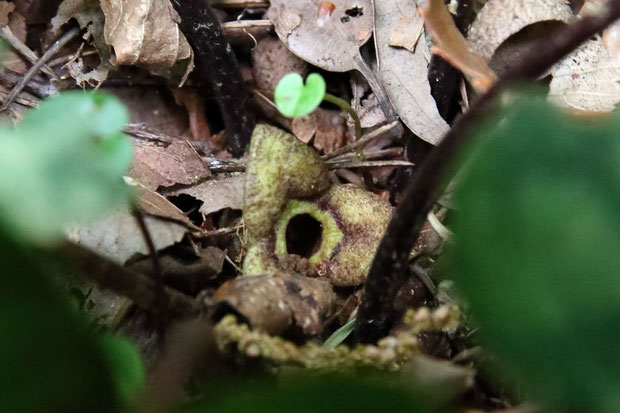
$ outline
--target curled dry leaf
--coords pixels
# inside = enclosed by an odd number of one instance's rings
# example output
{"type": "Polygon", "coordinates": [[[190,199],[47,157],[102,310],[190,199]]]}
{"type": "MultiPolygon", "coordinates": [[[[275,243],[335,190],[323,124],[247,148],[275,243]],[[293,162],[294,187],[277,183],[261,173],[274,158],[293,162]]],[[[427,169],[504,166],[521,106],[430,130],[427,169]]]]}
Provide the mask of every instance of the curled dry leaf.
{"type": "Polygon", "coordinates": [[[215,293],[213,300],[216,305],[227,305],[243,316],[249,323],[252,328],[274,335],[281,334],[290,327],[295,325],[301,328],[305,334],[315,335],[322,332],[324,322],[334,313],[337,300],[330,283],[322,280],[305,277],[297,274],[280,271],[274,275],[248,276],[241,276],[225,283],[215,293]]]}
{"type": "Polygon", "coordinates": [[[272,0],[271,5],[266,15],[272,22],[279,37],[294,54],[314,65],[329,71],[342,72],[357,70],[364,76],[379,99],[382,109],[389,119],[395,118],[395,113],[384,88],[374,72],[363,60],[360,54],[359,47],[366,43],[373,32],[374,8],[371,0],[332,0],[333,7],[327,13],[317,2],[303,1],[272,0]]]}
{"type": "Polygon", "coordinates": [[[226,208],[240,210],[243,208],[244,174],[220,174],[211,179],[186,188],[163,191],[166,196],[175,196],[183,194],[189,195],[197,199],[203,203],[198,210],[206,216],[210,214],[226,208]]]}
{"type": "Polygon", "coordinates": [[[105,19],[100,7],[98,0],[64,0],[60,5],[56,15],[51,21],[52,29],[57,32],[61,31],[61,27],[72,19],[76,20],[82,29],[87,29],[83,39],[92,39],[93,44],[96,48],[101,61],[100,66],[89,72],[84,72],[81,61],[72,62],[70,70],[71,76],[81,85],[92,82],[98,85],[102,83],[107,77],[109,72],[112,68],[110,61],[112,54],[110,46],[105,42],[104,33],[104,29],[105,19]]]}
{"type": "Polygon", "coordinates": [[[163,196],[156,192],[148,189],[139,184],[136,187],[138,205],[142,211],[149,215],[160,217],[180,223],[187,227],[189,229],[200,231],[200,228],[195,225],[187,216],[187,215],[163,196]]]}
{"type": "Polygon", "coordinates": [[[390,45],[402,19],[410,21],[412,25],[420,25],[422,21],[413,3],[407,0],[382,0],[375,3],[376,22],[375,31],[376,48],[378,55],[380,74],[393,104],[400,117],[410,130],[423,140],[432,144],[438,144],[449,128],[446,122],[441,118],[435,102],[430,93],[430,85],[428,79],[428,61],[426,57],[428,53],[428,47],[424,41],[418,42],[413,53],[406,49],[390,45]]]}
{"type": "Polygon", "coordinates": [[[115,54],[114,60],[116,64],[138,65],[146,67],[155,74],[166,75],[176,62],[187,60],[187,72],[193,68],[193,54],[189,45],[177,26],[178,18],[167,0],[151,1],[141,0],[64,0],[52,22],[52,26],[56,30],[74,17],[82,28],[87,28],[101,58],[102,66],[97,69],[100,73],[105,69],[109,70],[113,59],[110,46],[114,48],[115,54]]]}
{"type": "MultiPolygon", "coordinates": [[[[105,16],[105,24],[104,33],[106,42],[114,48],[116,63],[122,65],[138,65],[146,67],[156,73],[164,72],[180,60],[193,59],[192,50],[177,25],[179,18],[168,0],[100,0],[101,8],[105,16]]],[[[188,62],[191,67],[193,62],[188,62]]]]}
{"type": "Polygon", "coordinates": [[[425,25],[432,35],[435,45],[432,50],[432,52],[441,56],[462,72],[467,77],[474,88],[480,92],[484,92],[497,80],[497,76],[488,66],[484,58],[471,51],[468,43],[456,26],[447,8],[442,0],[426,0],[418,2],[422,4],[420,11],[424,19],[425,25]]]}
{"type": "Polygon", "coordinates": [[[130,173],[132,177],[149,189],[156,189],[161,186],[166,187],[177,184],[192,185],[212,175],[209,168],[196,152],[189,142],[182,140],[175,141],[165,147],[144,141],[134,140],[134,148],[135,154],[130,173]]]}

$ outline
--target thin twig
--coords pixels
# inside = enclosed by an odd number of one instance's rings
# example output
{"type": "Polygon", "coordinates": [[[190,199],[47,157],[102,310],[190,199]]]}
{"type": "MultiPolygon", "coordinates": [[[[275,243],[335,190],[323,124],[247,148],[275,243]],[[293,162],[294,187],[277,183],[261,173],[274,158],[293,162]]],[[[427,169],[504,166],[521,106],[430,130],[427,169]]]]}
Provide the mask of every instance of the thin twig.
{"type": "Polygon", "coordinates": [[[416,171],[404,194],[402,202],[397,207],[375,256],[365,284],[364,295],[358,313],[356,328],[356,339],[361,342],[373,342],[386,335],[399,314],[395,313],[393,305],[397,292],[406,279],[406,269],[409,255],[427,215],[447,184],[446,175],[464,146],[472,137],[472,127],[485,117],[492,108],[496,97],[508,87],[520,81],[536,79],[554,64],[592,36],[601,31],[620,16],[620,0],[609,0],[602,15],[586,17],[574,24],[558,31],[536,44],[508,72],[471,106],[471,109],[458,119],[439,145],[426,159],[416,171]]]}
{"type": "MultiPolygon", "coordinates": [[[[36,64],[39,59],[37,55],[12,32],[8,25],[0,28],[0,36],[8,42],[14,50],[15,50],[20,54],[32,64],[36,64]]],[[[46,64],[42,66],[41,71],[53,79],[58,80],[58,76],[51,67],[46,64]]]]}
{"type": "Polygon", "coordinates": [[[324,155],[322,157],[323,160],[328,160],[349,152],[353,152],[356,148],[363,147],[371,141],[395,129],[400,125],[398,121],[395,121],[388,124],[382,126],[364,135],[358,140],[342,147],[334,151],[324,155]]]}
{"type": "MultiPolygon", "coordinates": [[[[62,258],[64,262],[79,270],[82,274],[98,284],[101,288],[108,289],[133,300],[139,307],[152,313],[159,314],[162,299],[158,298],[159,288],[156,281],[142,274],[130,270],[78,245],[67,242],[53,249],[54,256],[62,258]]],[[[196,315],[202,311],[202,307],[198,301],[166,286],[163,290],[163,300],[167,314],[171,317],[188,317],[196,315]]]]}
{"type": "Polygon", "coordinates": [[[42,67],[48,61],[65,45],[80,33],[80,29],[76,27],[70,30],[57,40],[54,43],[43,55],[26,73],[22,79],[12,90],[0,109],[0,112],[4,110],[12,103],[15,98],[23,89],[31,79],[42,67]]]}
{"type": "Polygon", "coordinates": [[[206,230],[199,232],[194,232],[191,234],[193,238],[207,238],[235,233],[243,228],[243,225],[240,225],[232,227],[222,228],[215,230],[206,230]]]}
{"type": "Polygon", "coordinates": [[[340,169],[363,168],[388,167],[412,167],[416,165],[408,161],[398,160],[379,160],[377,161],[348,161],[346,162],[329,164],[329,169],[340,169]]]}

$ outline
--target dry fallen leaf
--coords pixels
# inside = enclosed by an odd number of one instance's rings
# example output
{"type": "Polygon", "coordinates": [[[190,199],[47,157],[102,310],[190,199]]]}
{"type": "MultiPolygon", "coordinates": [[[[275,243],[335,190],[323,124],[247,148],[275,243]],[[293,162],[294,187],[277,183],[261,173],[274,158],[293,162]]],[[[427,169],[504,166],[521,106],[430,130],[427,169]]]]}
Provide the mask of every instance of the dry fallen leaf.
{"type": "Polygon", "coordinates": [[[104,33],[106,42],[114,48],[116,63],[122,65],[138,65],[146,67],[158,74],[173,66],[177,61],[193,58],[192,50],[177,25],[179,19],[168,0],[153,1],[149,0],[100,0],[101,8],[105,16],[105,24],[104,33]]]}
{"type": "Polygon", "coordinates": [[[574,52],[552,67],[551,73],[553,77],[550,84],[549,99],[560,106],[583,111],[598,111],[603,112],[612,111],[620,101],[620,64],[610,58],[608,51],[604,48],[601,38],[590,40],[582,45],[574,52]]]}
{"type": "Polygon", "coordinates": [[[422,22],[413,3],[407,0],[382,0],[375,3],[376,20],[375,35],[379,64],[380,74],[393,104],[398,114],[409,129],[423,140],[432,144],[438,144],[449,128],[446,122],[441,118],[435,102],[430,93],[430,85],[427,77],[428,73],[428,61],[425,56],[425,52],[429,49],[424,41],[418,42],[413,53],[406,49],[390,46],[390,41],[404,15],[411,22],[417,21],[422,22]]]}
{"type": "Polygon", "coordinates": [[[424,21],[415,15],[408,15],[404,14],[400,15],[398,23],[391,36],[388,45],[396,47],[401,47],[413,52],[415,51],[415,47],[424,31],[424,21]]]}
{"type": "MultiPolygon", "coordinates": [[[[9,29],[13,36],[25,44],[26,42],[27,32],[26,19],[19,12],[14,11],[15,7],[14,3],[9,3],[5,1],[0,1],[0,27],[3,31],[9,29]],[[8,28],[3,27],[8,25],[8,28]]],[[[4,68],[23,75],[27,70],[27,65],[20,55],[13,51],[6,51],[2,58],[2,65],[4,68]]]]}
{"type": "Polygon", "coordinates": [[[215,293],[213,300],[216,305],[226,304],[247,319],[252,328],[274,335],[279,335],[293,325],[300,327],[305,334],[315,335],[321,333],[323,329],[323,324],[334,312],[336,297],[331,286],[327,281],[305,277],[294,273],[279,272],[271,276],[264,275],[258,276],[241,276],[225,283],[215,293]]]}
{"type": "Polygon", "coordinates": [[[207,216],[210,214],[226,208],[241,210],[243,206],[244,174],[220,174],[213,178],[196,185],[181,189],[167,190],[163,191],[164,195],[169,196],[177,196],[183,194],[189,195],[203,202],[198,211],[207,216]]]}
{"type": "Polygon", "coordinates": [[[133,178],[150,189],[156,189],[161,186],[166,187],[177,184],[191,185],[211,176],[209,168],[187,141],[177,140],[165,147],[147,142],[135,140],[134,145],[135,154],[130,173],[133,178]]]}
{"type": "MultiPolygon", "coordinates": [[[[123,265],[127,260],[135,254],[141,254],[148,255],[148,249],[135,218],[127,208],[116,211],[97,221],[69,230],[69,236],[72,241],[112,260],[123,265]]],[[[145,221],[157,250],[165,248],[181,240],[187,232],[185,226],[172,222],[146,216],[145,221]]]]}
{"type": "Polygon", "coordinates": [[[486,91],[498,79],[495,74],[488,66],[484,58],[472,52],[468,43],[456,26],[447,8],[442,0],[425,0],[418,2],[423,4],[420,8],[420,12],[423,17],[425,23],[425,27],[429,30],[435,42],[432,51],[442,57],[452,65],[461,71],[468,79],[472,85],[477,91],[482,92],[486,91]]]}
{"type": "Polygon", "coordinates": [[[173,65],[180,61],[187,61],[187,73],[193,68],[193,54],[186,40],[180,32],[176,22],[178,18],[167,0],[64,0],[52,22],[53,30],[59,30],[61,26],[74,17],[82,28],[88,28],[87,38],[91,36],[101,58],[101,64],[96,75],[100,79],[102,73],[111,69],[112,59],[117,64],[138,65],[148,68],[152,73],[168,76],[173,65]],[[111,47],[115,48],[115,57],[112,56],[111,47]]]}
{"type": "Polygon", "coordinates": [[[334,7],[331,12],[322,12],[319,17],[319,6],[316,2],[302,1],[272,0],[271,5],[266,15],[272,22],[279,37],[294,54],[314,65],[329,71],[342,72],[357,70],[361,73],[370,85],[374,93],[378,95],[382,109],[389,119],[396,118],[384,88],[373,71],[362,59],[359,48],[368,41],[373,31],[374,15],[372,0],[359,0],[354,3],[348,0],[332,0],[334,7]]]}
{"type": "Polygon", "coordinates": [[[314,137],[313,145],[316,149],[325,153],[331,152],[343,146],[349,142],[352,136],[348,129],[345,118],[341,112],[333,110],[328,110],[319,108],[311,114],[305,117],[292,119],[292,131],[295,136],[303,142],[307,143],[314,137]]]}

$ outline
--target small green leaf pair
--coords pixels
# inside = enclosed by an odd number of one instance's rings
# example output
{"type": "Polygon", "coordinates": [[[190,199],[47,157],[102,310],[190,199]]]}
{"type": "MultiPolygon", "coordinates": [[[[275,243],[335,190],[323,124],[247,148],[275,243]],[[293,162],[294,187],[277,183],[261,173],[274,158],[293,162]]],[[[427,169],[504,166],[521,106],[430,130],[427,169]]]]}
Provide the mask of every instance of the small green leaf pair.
{"type": "Polygon", "coordinates": [[[305,86],[301,76],[296,73],[289,73],[282,78],[275,89],[274,98],[276,104],[280,112],[285,116],[292,118],[302,117],[311,113],[317,108],[324,98],[326,90],[326,84],[321,74],[313,73],[307,77],[305,86]]]}

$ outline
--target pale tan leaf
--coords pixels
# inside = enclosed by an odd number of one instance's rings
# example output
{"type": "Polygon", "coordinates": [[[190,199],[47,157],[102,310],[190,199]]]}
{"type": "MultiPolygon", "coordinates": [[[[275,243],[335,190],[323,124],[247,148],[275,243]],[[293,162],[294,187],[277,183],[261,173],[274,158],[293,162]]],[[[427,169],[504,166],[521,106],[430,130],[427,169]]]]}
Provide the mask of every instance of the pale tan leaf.
{"type": "Polygon", "coordinates": [[[424,27],[423,20],[416,16],[408,15],[401,15],[398,24],[393,33],[388,44],[395,47],[402,47],[414,53],[415,47],[423,32],[424,27]]]}
{"type": "Polygon", "coordinates": [[[435,102],[430,93],[430,85],[428,79],[428,62],[425,56],[425,52],[428,48],[425,42],[419,42],[413,53],[406,49],[393,47],[389,45],[392,36],[403,16],[407,16],[410,21],[422,21],[413,3],[407,0],[384,0],[375,2],[376,23],[375,35],[379,64],[380,76],[384,83],[391,101],[400,117],[410,130],[424,140],[432,144],[438,144],[449,128],[446,122],[441,118],[435,102]]]}
{"type": "MultiPolygon", "coordinates": [[[[122,264],[135,254],[142,254],[147,255],[149,251],[143,236],[134,217],[127,208],[112,213],[101,219],[74,229],[70,231],[70,237],[72,241],[102,255],[122,264]]],[[[165,248],[181,240],[188,231],[184,226],[176,223],[149,217],[145,217],[147,226],[157,250],[165,248]]]]}
{"type": "Polygon", "coordinates": [[[221,174],[213,178],[196,185],[186,188],[171,190],[164,190],[165,196],[185,194],[189,195],[203,202],[199,211],[206,216],[214,212],[227,208],[239,210],[243,208],[244,174],[231,174],[227,175],[221,174]]]}
{"type": "Polygon", "coordinates": [[[553,67],[551,72],[553,76],[550,86],[549,99],[560,106],[583,111],[599,111],[604,112],[613,110],[620,100],[620,65],[611,59],[601,40],[597,39],[588,41],[567,57],[553,67]]]}

